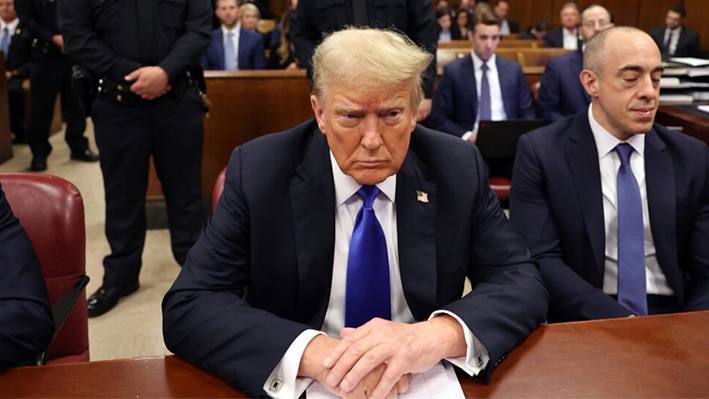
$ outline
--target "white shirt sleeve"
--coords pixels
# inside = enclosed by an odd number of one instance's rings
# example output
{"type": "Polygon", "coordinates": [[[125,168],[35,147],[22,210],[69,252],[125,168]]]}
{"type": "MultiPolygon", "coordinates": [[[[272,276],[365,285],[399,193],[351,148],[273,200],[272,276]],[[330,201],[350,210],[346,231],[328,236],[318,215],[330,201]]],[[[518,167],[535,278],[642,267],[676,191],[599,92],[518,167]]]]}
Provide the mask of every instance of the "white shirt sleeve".
{"type": "Polygon", "coordinates": [[[462,139],[467,141],[474,133],[473,131],[469,131],[465,133],[461,136],[462,139]]]}
{"type": "Polygon", "coordinates": [[[456,314],[445,310],[439,310],[434,312],[429,318],[429,320],[437,316],[444,314],[451,316],[460,324],[464,332],[467,349],[466,357],[447,358],[445,360],[458,367],[471,376],[475,376],[484,370],[490,359],[488,351],[467,326],[456,314]]]}
{"type": "Polygon", "coordinates": [[[306,330],[301,333],[293,342],[280,361],[273,370],[264,384],[263,389],[271,398],[280,399],[298,399],[312,382],[312,378],[298,377],[297,375],[301,358],[306,347],[312,339],[319,335],[325,333],[315,330],[306,330]]]}

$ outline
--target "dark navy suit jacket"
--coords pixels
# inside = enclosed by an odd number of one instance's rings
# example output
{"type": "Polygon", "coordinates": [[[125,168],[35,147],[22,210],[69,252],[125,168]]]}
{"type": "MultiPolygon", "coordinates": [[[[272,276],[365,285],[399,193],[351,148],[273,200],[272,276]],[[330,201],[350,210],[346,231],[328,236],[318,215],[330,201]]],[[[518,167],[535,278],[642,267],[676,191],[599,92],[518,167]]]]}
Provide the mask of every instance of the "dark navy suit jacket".
{"type": "MultiPolygon", "coordinates": [[[[477,115],[478,105],[478,98],[473,63],[471,56],[465,56],[446,65],[433,98],[432,110],[427,122],[430,127],[444,132],[460,136],[473,129],[477,115]]],[[[505,111],[508,119],[534,119],[531,94],[524,73],[519,63],[497,56],[496,61],[505,111]]]]}
{"type": "Polygon", "coordinates": [[[25,365],[37,355],[47,350],[54,332],[54,324],[43,273],[32,244],[24,229],[14,215],[0,186],[0,272],[2,276],[0,280],[0,372],[17,365],[25,365]]]}
{"type": "Polygon", "coordinates": [[[537,100],[537,115],[548,124],[555,122],[568,116],[574,115],[587,109],[591,101],[591,97],[585,90],[580,80],[579,76],[583,68],[583,51],[579,50],[551,59],[546,66],[542,78],[537,100]]]}
{"type": "MultiPolygon", "coordinates": [[[[335,194],[328,143],[313,119],[287,132],[264,136],[235,149],[227,168],[225,188],[217,207],[163,303],[164,336],[168,348],[181,357],[255,394],[263,395],[262,386],[295,338],[307,328],[321,329],[330,297],[335,239],[335,194]],[[248,284],[245,300],[241,299],[248,284]]],[[[399,262],[405,299],[416,320],[426,320],[433,311],[443,308],[457,314],[488,349],[491,359],[483,377],[488,378],[498,361],[544,320],[548,299],[538,271],[519,237],[515,234],[489,185],[482,159],[474,146],[457,138],[419,126],[413,131],[407,156],[397,175],[396,199],[399,262]],[[473,291],[462,299],[465,275],[472,280],[473,291]],[[428,203],[417,201],[417,190],[428,193],[428,203]]]]}
{"type": "MultiPolygon", "coordinates": [[[[562,48],[564,47],[563,34],[563,27],[548,32],[545,36],[544,41],[545,39],[545,47],[551,47],[562,48]]],[[[578,38],[578,48],[582,48],[582,41],[578,38]]]]}
{"type": "MultiPolygon", "coordinates": [[[[264,39],[261,34],[249,31],[241,27],[239,34],[238,53],[238,70],[245,70],[266,69],[266,62],[264,50],[264,39]]],[[[205,70],[224,70],[224,54],[223,33],[221,28],[212,31],[212,41],[202,57],[202,65],[205,70]]]]}
{"type": "MultiPolygon", "coordinates": [[[[510,219],[540,265],[543,278],[551,296],[550,319],[561,321],[623,317],[631,313],[602,291],[604,273],[605,233],[601,181],[597,149],[586,112],[574,116],[522,136],[518,145],[511,192],[510,219]]],[[[644,158],[650,223],[658,262],[683,311],[709,310],[709,188],[709,151],[705,144],[689,136],[674,132],[656,124],[646,137],[644,158]]]]}
{"type": "MultiPolygon", "coordinates": [[[[684,26],[683,26],[673,57],[697,57],[702,56],[699,41],[699,37],[698,33],[684,26]]],[[[669,56],[668,51],[664,46],[664,39],[667,27],[659,27],[652,29],[651,36],[658,46],[664,56],[669,56]]]]}

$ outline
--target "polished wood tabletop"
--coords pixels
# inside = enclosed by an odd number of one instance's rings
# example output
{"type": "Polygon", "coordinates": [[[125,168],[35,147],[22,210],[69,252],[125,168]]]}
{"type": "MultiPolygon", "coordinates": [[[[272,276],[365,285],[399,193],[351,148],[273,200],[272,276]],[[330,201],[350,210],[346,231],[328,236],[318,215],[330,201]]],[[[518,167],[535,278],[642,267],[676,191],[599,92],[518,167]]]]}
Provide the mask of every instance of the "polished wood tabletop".
{"type": "MultiPolygon", "coordinates": [[[[466,398],[551,398],[669,398],[709,397],[709,311],[669,315],[546,325],[536,330],[498,366],[489,386],[477,379],[461,376],[461,382],[466,398]]],[[[12,369],[0,376],[0,398],[249,398],[245,393],[226,384],[217,377],[196,368],[174,356],[127,359],[12,369]]]]}

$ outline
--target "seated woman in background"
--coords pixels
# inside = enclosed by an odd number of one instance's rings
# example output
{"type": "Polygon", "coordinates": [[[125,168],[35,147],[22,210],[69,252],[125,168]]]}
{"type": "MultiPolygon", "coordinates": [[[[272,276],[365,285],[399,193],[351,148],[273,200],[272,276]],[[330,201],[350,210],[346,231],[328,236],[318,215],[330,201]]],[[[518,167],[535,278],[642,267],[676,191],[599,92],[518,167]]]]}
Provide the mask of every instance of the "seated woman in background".
{"type": "Polygon", "coordinates": [[[253,32],[257,32],[257,24],[261,17],[259,9],[255,5],[251,3],[245,3],[240,6],[240,21],[242,28],[253,32]]]}
{"type": "Polygon", "coordinates": [[[456,27],[458,29],[461,38],[468,38],[468,32],[470,29],[470,21],[469,14],[463,10],[463,11],[457,13],[455,18],[456,22],[455,27],[451,30],[455,30],[456,27]]]}
{"type": "Polygon", "coordinates": [[[435,15],[438,25],[439,32],[439,36],[438,40],[442,42],[454,40],[460,40],[461,38],[459,29],[453,30],[451,17],[449,12],[447,8],[442,8],[435,11],[435,15]]]}
{"type": "Polygon", "coordinates": [[[296,69],[300,68],[293,52],[294,46],[290,36],[289,19],[294,9],[288,9],[282,16],[281,21],[280,40],[271,46],[267,67],[267,69],[296,69]]]}

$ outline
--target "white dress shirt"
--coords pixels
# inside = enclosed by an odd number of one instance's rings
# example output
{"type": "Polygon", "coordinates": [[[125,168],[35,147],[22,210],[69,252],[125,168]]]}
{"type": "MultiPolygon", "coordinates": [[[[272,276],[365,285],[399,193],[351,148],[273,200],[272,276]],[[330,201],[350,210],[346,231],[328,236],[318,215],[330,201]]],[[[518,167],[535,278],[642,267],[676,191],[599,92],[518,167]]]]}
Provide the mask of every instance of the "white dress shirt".
{"type": "Polygon", "coordinates": [[[665,36],[663,40],[663,44],[668,42],[668,36],[669,38],[668,52],[671,56],[675,54],[678,43],[682,30],[682,26],[678,26],[678,27],[672,30],[665,28],[665,36]]]}
{"type": "MultiPolygon", "coordinates": [[[[356,193],[361,186],[352,177],[342,173],[331,152],[330,156],[334,180],[336,205],[335,214],[335,242],[332,281],[328,306],[321,331],[307,330],[295,339],[262,388],[273,398],[297,399],[313,380],[309,378],[296,377],[302,355],[308,343],[316,336],[323,333],[339,339],[339,332],[344,326],[344,311],[346,284],[347,263],[351,236],[354,229],[355,220],[363,201],[356,193]],[[270,389],[278,385],[278,389],[270,389]],[[274,385],[274,381],[281,382],[274,385]]],[[[404,296],[399,267],[397,226],[395,197],[396,191],[396,174],[376,186],[381,190],[373,204],[373,208],[386,238],[389,265],[392,321],[411,324],[415,321],[404,296]]],[[[448,311],[436,311],[429,318],[442,314],[447,314],[455,318],[462,326],[468,349],[466,356],[446,360],[457,366],[470,375],[475,375],[484,369],[490,359],[487,350],[458,316],[448,311]],[[482,363],[477,363],[476,358],[482,358],[482,363]]]]}
{"type": "Polygon", "coordinates": [[[500,34],[505,35],[507,35],[511,33],[510,31],[509,24],[507,19],[503,19],[501,23],[500,34]]]}
{"type": "MultiPolygon", "coordinates": [[[[591,103],[588,113],[591,129],[593,133],[598,152],[602,188],[605,234],[606,238],[605,249],[605,265],[603,291],[610,295],[617,295],[618,285],[618,243],[617,176],[621,163],[615,148],[621,141],[597,123],[593,116],[591,103]]],[[[656,251],[652,234],[648,209],[644,154],[645,140],[645,134],[636,134],[626,141],[634,150],[630,157],[630,166],[639,187],[642,202],[643,212],[646,271],[646,285],[648,294],[669,295],[675,295],[667,283],[666,278],[659,265],[656,256],[656,251]]]]}
{"type": "Polygon", "coordinates": [[[236,58],[235,63],[235,70],[239,70],[238,55],[240,32],[241,27],[240,22],[231,30],[227,29],[223,24],[221,27],[223,35],[223,48],[225,48],[226,50],[228,35],[229,32],[232,32],[232,40],[234,48],[234,54],[236,58]]]}
{"type": "MultiPolygon", "coordinates": [[[[487,75],[490,91],[491,114],[492,120],[497,121],[507,120],[501,89],[500,77],[497,69],[496,60],[496,54],[493,54],[486,62],[488,68],[487,75]]],[[[482,71],[483,61],[471,50],[471,57],[473,62],[476,86],[476,92],[478,103],[478,109],[476,112],[476,120],[472,130],[465,133],[461,138],[466,141],[472,134],[477,133],[480,119],[480,103],[482,76],[482,71]]]]}
{"type": "Polygon", "coordinates": [[[6,24],[1,18],[0,21],[0,40],[2,39],[4,28],[8,28],[8,48],[19,23],[19,19],[15,18],[12,22],[6,24]]]}
{"type": "Polygon", "coordinates": [[[450,32],[450,30],[446,32],[441,31],[439,34],[439,38],[438,41],[443,42],[448,42],[452,40],[451,30],[450,32]]]}
{"type": "Polygon", "coordinates": [[[563,36],[563,48],[566,49],[574,50],[578,48],[578,29],[574,29],[572,33],[567,28],[562,28],[563,36]]]}

